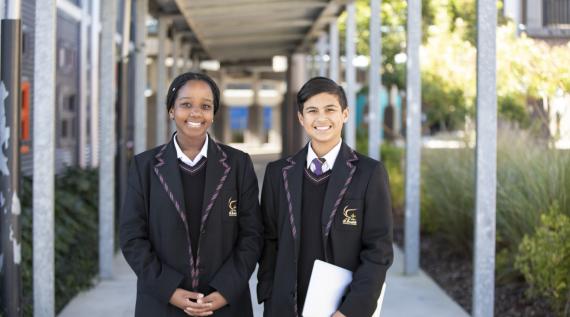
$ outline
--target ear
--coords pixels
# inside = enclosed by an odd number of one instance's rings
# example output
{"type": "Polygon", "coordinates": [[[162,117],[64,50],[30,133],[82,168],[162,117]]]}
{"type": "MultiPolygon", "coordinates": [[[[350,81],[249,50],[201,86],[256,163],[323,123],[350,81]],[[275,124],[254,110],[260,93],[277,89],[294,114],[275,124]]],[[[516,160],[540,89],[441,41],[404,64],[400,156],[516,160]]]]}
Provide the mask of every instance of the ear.
{"type": "Polygon", "coordinates": [[[174,111],[172,107],[169,111],[169,117],[172,121],[174,118],[174,111]]]}
{"type": "Polygon", "coordinates": [[[346,108],[342,111],[343,122],[346,123],[348,121],[349,111],[348,107],[346,108]]]}
{"type": "Polygon", "coordinates": [[[304,127],[303,118],[303,116],[301,112],[297,112],[299,123],[302,124],[300,125],[304,127]]]}

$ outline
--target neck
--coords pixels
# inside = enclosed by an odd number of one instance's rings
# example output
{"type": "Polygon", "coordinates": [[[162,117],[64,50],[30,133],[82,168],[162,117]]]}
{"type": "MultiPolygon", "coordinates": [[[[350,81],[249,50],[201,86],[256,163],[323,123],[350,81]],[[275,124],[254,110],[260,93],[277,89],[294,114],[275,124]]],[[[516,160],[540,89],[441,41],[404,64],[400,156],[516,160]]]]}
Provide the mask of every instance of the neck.
{"type": "Polygon", "coordinates": [[[184,137],[178,132],[176,136],[178,144],[183,152],[191,159],[193,160],[201,150],[206,140],[206,133],[202,136],[194,138],[190,138],[184,137]]]}
{"type": "Polygon", "coordinates": [[[326,143],[314,142],[312,139],[311,144],[311,146],[316,155],[320,158],[327,154],[328,153],[337,145],[340,140],[340,139],[332,141],[326,143]]]}

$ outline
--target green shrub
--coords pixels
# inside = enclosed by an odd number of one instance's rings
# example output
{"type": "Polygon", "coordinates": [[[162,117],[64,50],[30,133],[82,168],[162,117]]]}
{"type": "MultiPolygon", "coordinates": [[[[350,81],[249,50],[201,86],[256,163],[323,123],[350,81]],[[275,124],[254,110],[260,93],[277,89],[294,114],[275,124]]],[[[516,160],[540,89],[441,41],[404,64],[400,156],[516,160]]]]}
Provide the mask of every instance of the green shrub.
{"type": "Polygon", "coordinates": [[[560,213],[558,205],[555,204],[546,214],[541,215],[541,223],[533,235],[526,235],[521,242],[515,264],[517,269],[520,270],[531,287],[529,291],[531,296],[545,296],[559,316],[570,316],[570,217],[560,213]]]}
{"type": "MultiPolygon", "coordinates": [[[[78,292],[90,287],[98,269],[98,174],[96,170],[84,170],[72,168],[67,170],[55,179],[55,222],[54,226],[55,234],[55,293],[56,311],[60,311],[78,292]]],[[[32,316],[33,310],[32,271],[32,225],[33,221],[32,208],[32,181],[26,178],[23,183],[22,208],[22,249],[23,263],[22,270],[24,294],[24,316],[32,316]]]]}
{"type": "Polygon", "coordinates": [[[387,170],[389,176],[391,196],[393,210],[398,211],[402,211],[404,207],[404,178],[403,169],[404,149],[390,144],[383,144],[381,148],[381,158],[387,170]]]}
{"type": "MultiPolygon", "coordinates": [[[[497,249],[499,256],[497,263],[498,278],[507,278],[518,273],[513,270],[514,257],[517,253],[519,244],[524,236],[532,234],[539,223],[540,213],[557,201],[562,211],[570,212],[570,155],[568,151],[551,150],[542,142],[534,140],[532,136],[522,131],[514,131],[501,129],[498,142],[497,177],[497,249]]],[[[422,163],[422,228],[445,239],[453,249],[471,254],[473,237],[474,185],[474,160],[475,154],[473,149],[424,149],[422,163]]]]}

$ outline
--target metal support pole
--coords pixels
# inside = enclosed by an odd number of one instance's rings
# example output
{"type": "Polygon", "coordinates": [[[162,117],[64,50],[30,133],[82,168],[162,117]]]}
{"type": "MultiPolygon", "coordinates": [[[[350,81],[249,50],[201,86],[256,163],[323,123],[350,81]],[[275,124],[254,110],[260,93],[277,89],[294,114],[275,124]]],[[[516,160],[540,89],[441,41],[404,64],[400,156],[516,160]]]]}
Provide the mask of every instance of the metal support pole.
{"type": "Polygon", "coordinates": [[[188,43],[184,45],[184,62],[183,71],[186,72],[190,71],[191,69],[191,55],[192,47],[191,43],[188,43]]]}
{"type": "Polygon", "coordinates": [[[380,137],[381,130],[383,127],[383,117],[380,105],[381,79],[381,31],[380,10],[381,0],[370,0],[371,9],[370,28],[370,57],[369,80],[369,107],[368,111],[369,117],[368,125],[369,129],[368,148],[368,156],[378,160],[380,159],[380,145],[382,141],[380,137]]]}
{"type": "Polygon", "coordinates": [[[245,133],[245,142],[252,145],[258,146],[263,143],[262,137],[263,129],[263,111],[262,106],[259,102],[259,94],[261,87],[260,74],[257,72],[253,72],[252,77],[251,88],[253,93],[252,102],[248,108],[248,127],[245,133]]]}
{"type": "Polygon", "coordinates": [[[495,265],[496,205],[497,117],[496,68],[496,43],[497,9],[495,1],[487,0],[477,0],[477,136],[476,159],[476,188],[474,234],[474,272],[473,295],[473,317],[491,317],[494,313],[495,265]]]}
{"type": "Polygon", "coordinates": [[[115,96],[116,86],[115,70],[116,62],[116,45],[115,40],[117,13],[116,1],[101,1],[101,10],[102,28],[101,33],[100,86],[101,100],[100,104],[101,132],[99,182],[99,265],[100,277],[104,279],[110,279],[113,275],[114,231],[115,209],[115,166],[116,144],[116,128],[115,124],[116,114],[115,96]]]}
{"type": "Polygon", "coordinates": [[[307,60],[305,55],[300,53],[295,53],[288,59],[287,82],[287,89],[281,118],[282,144],[282,157],[296,153],[305,144],[305,135],[304,130],[300,128],[297,118],[298,109],[296,105],[296,95],[303,85],[307,80],[307,60]]]}
{"type": "Polygon", "coordinates": [[[84,0],[81,6],[80,37],[79,64],[79,121],[77,155],[77,159],[78,165],[82,168],[87,167],[87,159],[86,155],[87,143],[87,114],[88,92],[87,86],[88,82],[87,72],[88,66],[88,2],[84,0]]]}
{"type": "Polygon", "coordinates": [[[49,317],[55,315],[54,240],[54,210],[55,134],[55,93],[56,71],[55,67],[56,55],[56,30],[57,12],[55,0],[45,0],[36,2],[35,13],[35,33],[34,46],[43,48],[34,50],[34,64],[42,67],[34,67],[34,79],[36,84],[33,88],[33,102],[34,108],[33,127],[33,221],[33,281],[34,317],[49,317]]]}
{"type": "Polygon", "coordinates": [[[339,34],[337,21],[335,18],[329,25],[329,46],[330,63],[329,76],[333,81],[338,82],[339,80],[339,34]]]}
{"type": "Polygon", "coordinates": [[[146,24],[146,17],[148,13],[148,0],[136,0],[136,18],[135,41],[136,52],[134,58],[135,71],[137,80],[135,82],[134,105],[134,114],[135,118],[134,127],[134,150],[135,154],[141,153],[147,149],[147,107],[145,93],[147,82],[147,74],[146,57],[147,59],[146,44],[147,31],[146,24]]]}
{"type": "Polygon", "coordinates": [[[180,69],[179,64],[182,58],[181,56],[182,48],[182,38],[183,34],[179,33],[178,33],[173,36],[172,56],[173,60],[173,65],[171,69],[171,80],[172,80],[177,77],[180,73],[180,69]]]}
{"type": "Polygon", "coordinates": [[[421,41],[421,0],[408,0],[407,45],[407,89],[406,94],[407,98],[406,131],[406,170],[405,193],[405,242],[404,249],[405,253],[404,264],[404,273],[408,275],[418,274],[419,268],[419,244],[420,198],[420,181],[421,141],[421,86],[420,59],[419,52],[421,41]]]}
{"type": "Polygon", "coordinates": [[[347,14],[346,25],[346,64],[345,68],[346,84],[346,90],[349,112],[350,114],[346,125],[345,126],[345,134],[346,142],[351,148],[355,148],[356,144],[356,72],[353,63],[356,50],[356,10],[354,1],[352,1],[346,5],[347,14]]]}
{"type": "Polygon", "coordinates": [[[156,145],[164,144],[167,139],[167,114],[165,106],[166,98],[166,71],[165,60],[166,56],[165,47],[165,43],[167,39],[167,30],[171,20],[167,17],[161,16],[158,20],[158,42],[157,71],[156,100],[156,145]]]}
{"type": "Polygon", "coordinates": [[[325,56],[326,52],[326,47],[327,37],[326,33],[323,32],[319,37],[317,43],[318,65],[318,76],[322,77],[326,76],[326,64],[324,56],[325,56]]]}
{"type": "Polygon", "coordinates": [[[21,28],[20,1],[6,1],[5,16],[1,22],[1,34],[0,45],[2,49],[0,79],[0,140],[0,230],[1,243],[0,256],[1,300],[0,315],[7,316],[22,316],[21,240],[21,225],[20,218],[21,208],[19,199],[20,185],[20,161],[19,152],[21,89],[21,28]]]}
{"type": "MultiPolygon", "coordinates": [[[[178,69],[177,64],[179,59],[180,49],[180,45],[181,35],[176,33],[172,36],[171,43],[171,51],[172,65],[170,69],[170,75],[168,80],[166,84],[173,81],[179,73],[178,74],[178,69]]],[[[169,120],[168,135],[172,135],[176,130],[176,124],[174,120],[169,120]]]]}
{"type": "Polygon", "coordinates": [[[99,48],[100,34],[100,0],[92,0],[91,5],[91,25],[90,34],[91,48],[90,52],[91,66],[90,83],[91,87],[90,104],[91,102],[90,121],[91,167],[97,167],[99,164],[99,88],[100,81],[99,72],[99,64],[100,52],[99,48]]]}
{"type": "Polygon", "coordinates": [[[119,141],[117,145],[117,157],[119,198],[117,201],[116,210],[120,210],[126,193],[128,168],[128,152],[129,132],[128,128],[129,120],[129,67],[129,50],[132,9],[132,0],[124,0],[123,5],[124,5],[123,16],[123,29],[120,65],[120,70],[118,78],[121,89],[119,91],[118,97],[120,101],[118,104],[119,124],[117,128],[118,132],[119,141]]]}

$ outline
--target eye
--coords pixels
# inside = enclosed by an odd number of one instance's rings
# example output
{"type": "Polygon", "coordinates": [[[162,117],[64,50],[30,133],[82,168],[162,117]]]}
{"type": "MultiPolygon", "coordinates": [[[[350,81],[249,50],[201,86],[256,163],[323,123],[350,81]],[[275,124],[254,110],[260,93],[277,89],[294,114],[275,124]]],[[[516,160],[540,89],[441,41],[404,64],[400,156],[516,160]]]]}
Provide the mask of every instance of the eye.
{"type": "Polygon", "coordinates": [[[183,109],[187,109],[191,108],[191,104],[189,103],[183,103],[179,104],[179,107],[183,109]]]}
{"type": "Polygon", "coordinates": [[[202,109],[207,110],[209,110],[213,107],[209,104],[203,104],[202,107],[202,109]]]}

